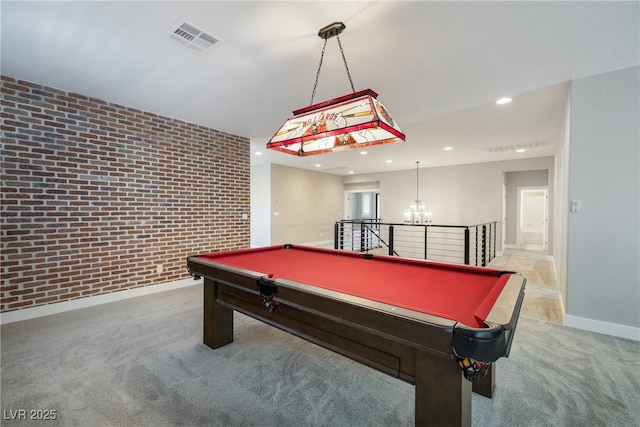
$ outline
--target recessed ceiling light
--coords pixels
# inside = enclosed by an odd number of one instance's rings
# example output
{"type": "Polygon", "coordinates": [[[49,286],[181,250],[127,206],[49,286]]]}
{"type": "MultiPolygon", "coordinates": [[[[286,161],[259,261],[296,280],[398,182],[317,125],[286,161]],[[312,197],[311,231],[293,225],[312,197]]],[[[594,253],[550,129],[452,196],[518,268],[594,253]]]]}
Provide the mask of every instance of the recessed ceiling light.
{"type": "Polygon", "coordinates": [[[521,149],[517,149],[516,152],[518,153],[522,153],[526,151],[526,149],[522,148],[521,149]]]}
{"type": "Polygon", "coordinates": [[[260,151],[256,151],[254,154],[258,156],[261,156],[263,153],[260,151]]]}
{"type": "Polygon", "coordinates": [[[318,168],[322,166],[322,165],[318,163],[319,164],[315,164],[315,167],[318,168]]]}
{"type": "Polygon", "coordinates": [[[366,155],[367,153],[367,151],[361,151],[360,154],[362,155],[366,155]]]}
{"type": "Polygon", "coordinates": [[[350,171],[347,173],[351,174],[354,174],[354,171],[350,171]]]}
{"type": "Polygon", "coordinates": [[[390,159],[385,161],[387,162],[385,163],[391,163],[394,161],[390,159]]]}
{"type": "Polygon", "coordinates": [[[508,97],[504,97],[499,99],[496,101],[496,104],[501,105],[507,104],[511,102],[512,100],[512,99],[508,97]]]}
{"type": "Polygon", "coordinates": [[[450,151],[453,150],[453,147],[449,146],[443,148],[445,152],[446,151],[450,151]]]}

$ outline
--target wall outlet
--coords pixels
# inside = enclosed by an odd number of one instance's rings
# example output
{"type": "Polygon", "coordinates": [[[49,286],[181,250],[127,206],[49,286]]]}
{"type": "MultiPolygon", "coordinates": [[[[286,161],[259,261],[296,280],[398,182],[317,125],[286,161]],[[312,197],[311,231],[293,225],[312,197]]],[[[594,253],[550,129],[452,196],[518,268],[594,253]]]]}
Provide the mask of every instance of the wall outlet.
{"type": "Polygon", "coordinates": [[[158,274],[161,274],[163,271],[163,266],[162,264],[158,264],[156,267],[156,270],[158,274]]]}

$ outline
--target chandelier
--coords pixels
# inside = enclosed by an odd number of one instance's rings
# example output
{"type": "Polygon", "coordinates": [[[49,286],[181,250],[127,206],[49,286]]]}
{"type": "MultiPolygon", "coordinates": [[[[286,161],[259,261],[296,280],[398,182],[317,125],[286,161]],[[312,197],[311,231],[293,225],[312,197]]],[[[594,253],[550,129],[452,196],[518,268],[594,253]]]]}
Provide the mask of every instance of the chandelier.
{"type": "Polygon", "coordinates": [[[423,224],[421,223],[431,224],[432,218],[432,212],[425,209],[425,206],[419,198],[419,165],[420,161],[416,161],[416,198],[410,205],[409,209],[404,209],[404,222],[407,224],[423,224]]]}
{"type": "Polygon", "coordinates": [[[267,148],[293,155],[306,156],[404,141],[405,135],[382,104],[377,99],[378,94],[369,88],[356,93],[339,37],[339,34],[347,27],[341,22],[335,22],[319,30],[318,35],[324,42],[311,98],[310,106],[293,111],[293,117],[288,118],[267,144],[267,148]],[[324,55],[328,39],[336,36],[351,87],[352,93],[320,103],[313,104],[324,55]]]}

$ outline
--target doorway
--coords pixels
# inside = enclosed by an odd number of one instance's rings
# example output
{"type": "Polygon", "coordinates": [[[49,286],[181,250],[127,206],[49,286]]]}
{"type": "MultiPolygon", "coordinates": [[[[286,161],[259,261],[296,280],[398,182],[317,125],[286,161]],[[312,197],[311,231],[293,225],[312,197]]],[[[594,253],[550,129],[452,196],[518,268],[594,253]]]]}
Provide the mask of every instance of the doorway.
{"type": "Polygon", "coordinates": [[[548,217],[548,187],[518,187],[518,198],[517,227],[516,242],[518,247],[529,250],[542,251],[547,251],[548,217]]]}
{"type": "Polygon", "coordinates": [[[354,220],[360,220],[364,219],[369,220],[379,218],[379,214],[380,200],[378,191],[345,191],[345,219],[354,220]]]}
{"type": "Polygon", "coordinates": [[[363,190],[351,191],[347,190],[345,193],[345,217],[341,223],[340,239],[341,241],[340,248],[352,248],[348,250],[366,251],[380,248],[380,226],[379,222],[380,202],[380,197],[379,190],[363,190]]]}

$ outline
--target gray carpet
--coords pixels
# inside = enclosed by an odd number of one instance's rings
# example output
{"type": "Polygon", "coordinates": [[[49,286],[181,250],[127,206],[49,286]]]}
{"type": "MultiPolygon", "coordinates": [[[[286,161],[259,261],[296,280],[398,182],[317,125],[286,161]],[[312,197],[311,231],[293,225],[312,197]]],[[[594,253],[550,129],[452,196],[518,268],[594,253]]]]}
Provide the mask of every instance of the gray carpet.
{"type": "MultiPolygon", "coordinates": [[[[201,284],[192,287],[1,326],[1,404],[4,426],[47,425],[106,426],[110,425],[149,426],[177,425],[238,426],[413,426],[414,387],[244,316],[236,314],[235,342],[215,351],[201,344],[202,306],[201,284]],[[19,409],[30,410],[55,410],[56,421],[8,420],[19,409]]],[[[495,398],[491,399],[473,395],[473,426],[640,426],[640,343],[577,330],[521,317],[510,357],[498,361],[495,398]]]]}

